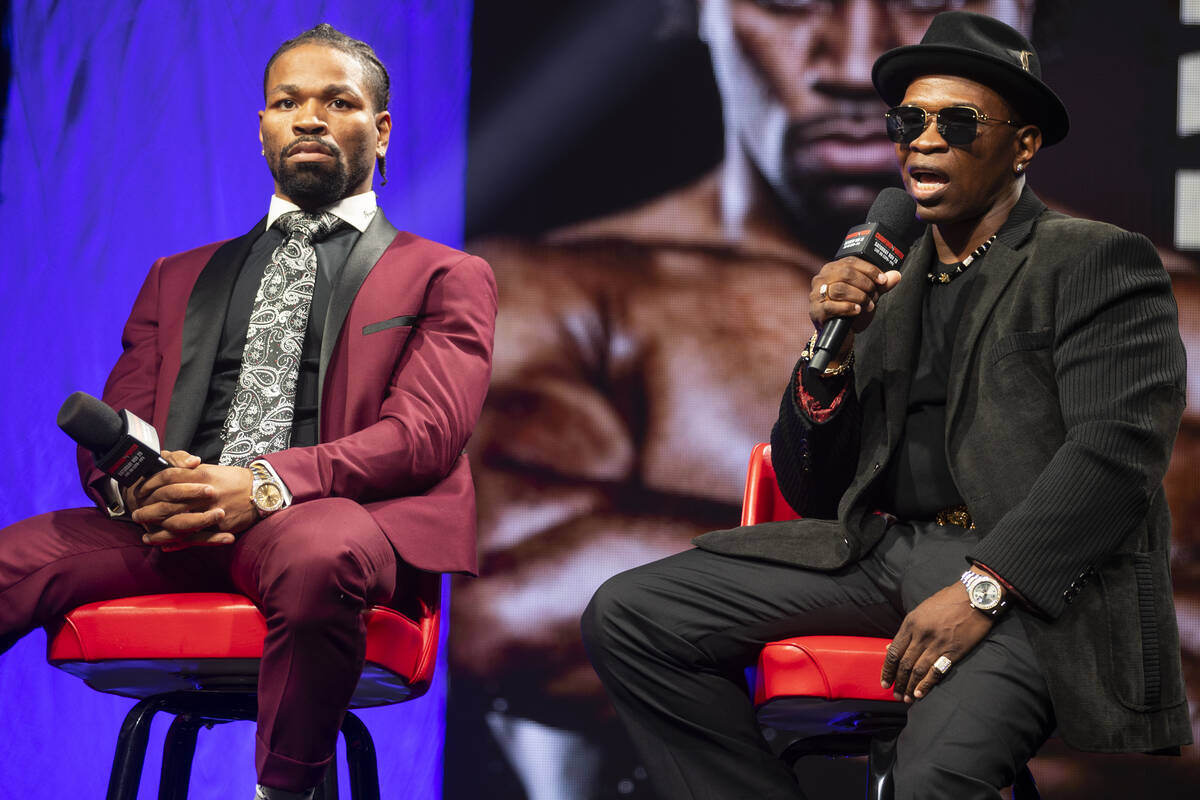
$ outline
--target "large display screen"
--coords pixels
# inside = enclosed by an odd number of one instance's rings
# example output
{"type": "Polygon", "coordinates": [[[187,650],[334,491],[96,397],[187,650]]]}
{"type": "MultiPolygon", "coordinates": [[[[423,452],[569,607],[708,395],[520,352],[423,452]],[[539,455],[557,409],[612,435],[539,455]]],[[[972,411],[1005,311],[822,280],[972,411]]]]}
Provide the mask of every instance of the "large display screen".
{"type": "MultiPolygon", "coordinates": [[[[935,12],[958,7],[994,15],[1032,35],[1047,80],[1069,107],[1073,125],[1065,142],[1039,152],[1026,180],[1042,199],[1057,209],[1146,233],[1157,245],[1174,281],[1191,369],[1188,409],[1166,481],[1174,522],[1173,575],[1194,726],[1200,727],[1200,357],[1200,4],[994,0],[714,0],[553,2],[480,0],[475,6],[467,187],[467,248],[488,257],[499,278],[502,300],[494,378],[483,421],[471,445],[480,497],[482,576],[455,584],[452,607],[446,796],[539,799],[653,797],[645,774],[606,702],[581,648],[578,619],[595,588],[613,573],[682,550],[697,533],[736,525],[747,460],[754,443],[767,439],[791,368],[811,331],[807,310],[810,279],[882,187],[899,182],[869,68],[889,48],[918,41],[935,12]]],[[[1158,797],[1193,796],[1200,786],[1200,756],[1193,746],[1180,758],[1082,756],[1052,740],[1032,766],[1048,797],[1077,798],[1143,793],[1158,797]]],[[[860,797],[862,766],[823,761],[800,768],[812,797],[860,797]]]]}

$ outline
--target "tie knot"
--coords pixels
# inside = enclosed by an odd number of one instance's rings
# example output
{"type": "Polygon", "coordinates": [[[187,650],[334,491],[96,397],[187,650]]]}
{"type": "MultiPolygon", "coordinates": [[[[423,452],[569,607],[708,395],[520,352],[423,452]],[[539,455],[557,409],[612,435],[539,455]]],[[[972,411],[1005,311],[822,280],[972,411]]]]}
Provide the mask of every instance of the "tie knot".
{"type": "Polygon", "coordinates": [[[297,211],[282,214],[276,222],[288,238],[297,238],[312,242],[320,241],[327,237],[342,221],[336,216],[328,212],[320,214],[313,214],[297,211]]]}

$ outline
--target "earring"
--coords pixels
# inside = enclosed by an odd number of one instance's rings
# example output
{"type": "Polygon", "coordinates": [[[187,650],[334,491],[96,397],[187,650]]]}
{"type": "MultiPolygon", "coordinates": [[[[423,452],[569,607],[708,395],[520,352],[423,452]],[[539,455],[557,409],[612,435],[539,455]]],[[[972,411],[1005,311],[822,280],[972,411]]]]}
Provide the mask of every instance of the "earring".
{"type": "Polygon", "coordinates": [[[265,156],[265,147],[266,146],[262,147],[260,155],[265,156]]]}
{"type": "Polygon", "coordinates": [[[1025,163],[1018,163],[1015,168],[1015,170],[1018,174],[1022,173],[1025,167],[1025,163]]]}

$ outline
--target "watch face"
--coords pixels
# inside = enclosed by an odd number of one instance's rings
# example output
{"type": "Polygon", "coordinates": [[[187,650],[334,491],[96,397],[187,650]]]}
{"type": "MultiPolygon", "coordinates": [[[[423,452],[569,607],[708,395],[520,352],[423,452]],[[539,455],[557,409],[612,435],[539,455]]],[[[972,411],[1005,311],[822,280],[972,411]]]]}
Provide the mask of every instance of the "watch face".
{"type": "Polygon", "coordinates": [[[261,511],[272,511],[277,509],[282,505],[283,499],[282,495],[279,489],[276,485],[269,483],[258,485],[254,492],[254,503],[261,511]]]}
{"type": "Polygon", "coordinates": [[[970,591],[970,599],[973,606],[983,610],[989,610],[997,606],[1001,599],[1001,591],[999,586],[995,581],[985,579],[976,582],[970,591]]]}

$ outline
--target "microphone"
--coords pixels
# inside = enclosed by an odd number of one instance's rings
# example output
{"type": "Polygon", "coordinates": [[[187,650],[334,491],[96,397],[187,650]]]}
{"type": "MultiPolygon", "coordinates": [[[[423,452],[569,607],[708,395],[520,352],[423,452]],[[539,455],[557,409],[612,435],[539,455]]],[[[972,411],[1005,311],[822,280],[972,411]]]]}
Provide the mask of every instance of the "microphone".
{"type": "MultiPolygon", "coordinates": [[[[912,241],[910,231],[914,226],[916,203],[902,188],[890,187],[881,191],[867,213],[866,222],[851,228],[833,259],[837,260],[847,256],[855,256],[871,263],[885,271],[898,269],[905,258],[912,241]]],[[[834,356],[839,353],[851,329],[851,318],[836,317],[826,322],[820,333],[807,369],[812,374],[822,374],[834,356]]]]}
{"type": "Polygon", "coordinates": [[[104,402],[83,392],[74,392],[64,402],[57,415],[57,425],[79,444],[93,453],[97,467],[123,486],[128,486],[169,466],[159,453],[158,435],[154,428],[127,410],[118,413],[104,402]]]}

